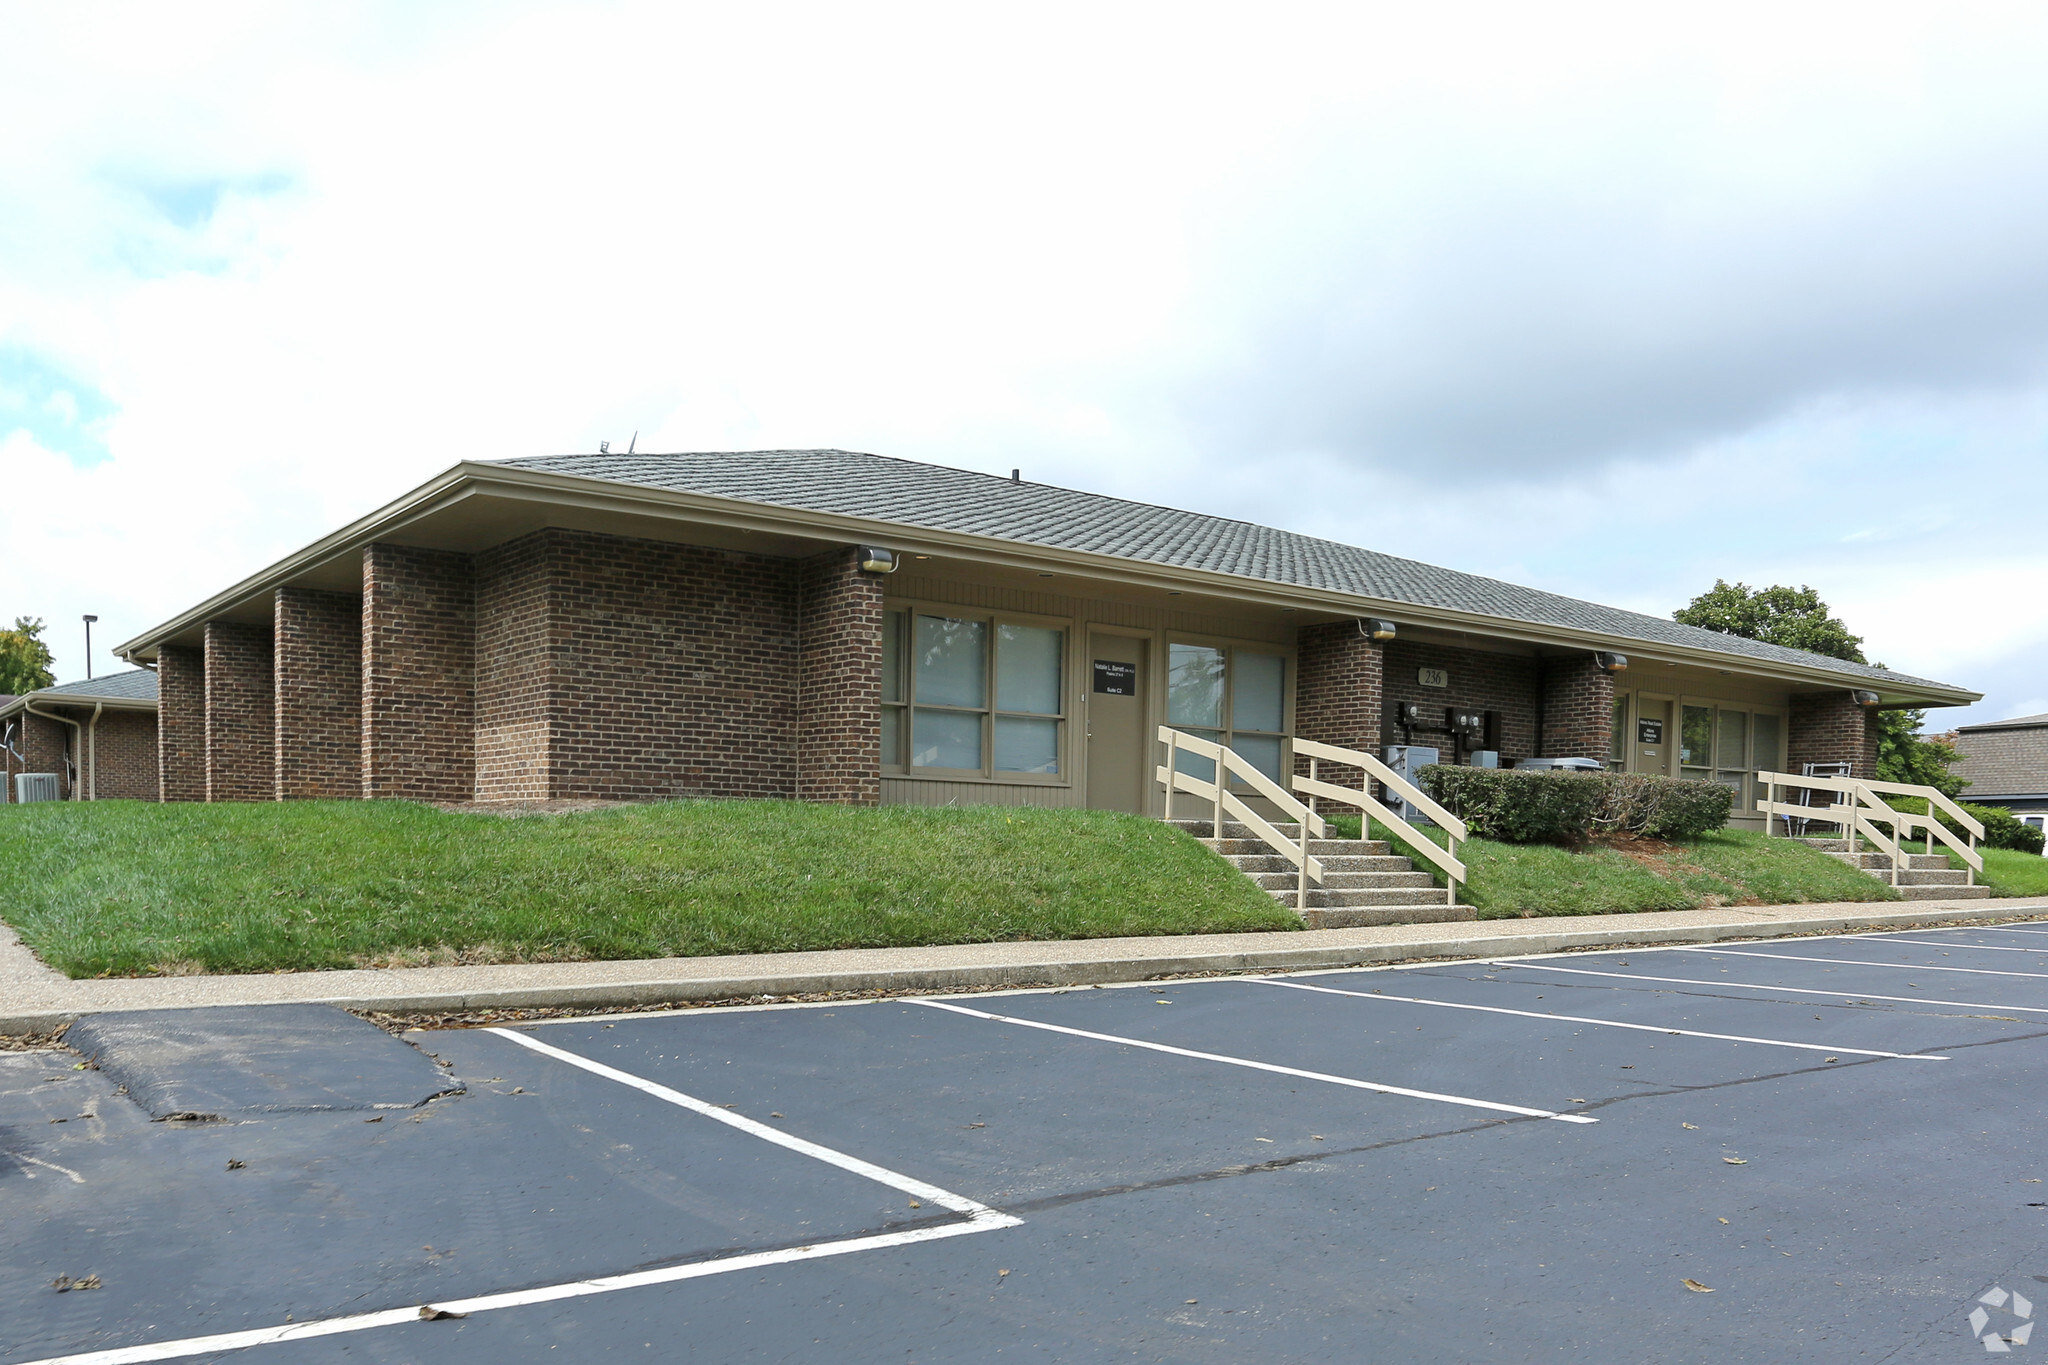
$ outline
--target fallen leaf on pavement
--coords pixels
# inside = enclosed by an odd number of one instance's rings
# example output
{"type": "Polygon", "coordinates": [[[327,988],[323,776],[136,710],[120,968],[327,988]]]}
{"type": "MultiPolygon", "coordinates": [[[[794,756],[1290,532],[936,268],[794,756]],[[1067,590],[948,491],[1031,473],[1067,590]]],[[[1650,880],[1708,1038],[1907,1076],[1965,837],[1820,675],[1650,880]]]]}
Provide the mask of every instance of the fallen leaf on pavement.
{"type": "Polygon", "coordinates": [[[242,1169],[246,1168],[246,1162],[239,1159],[230,1159],[226,1165],[226,1169],[230,1171],[242,1169]]]}
{"type": "Polygon", "coordinates": [[[1729,1220],[1724,1217],[1716,1219],[1718,1222],[1724,1225],[1729,1224],[1729,1220]]]}
{"type": "Polygon", "coordinates": [[[460,1319],[468,1317],[468,1313],[447,1310],[428,1305],[421,1305],[418,1315],[420,1319],[430,1321],[437,1320],[460,1319]]]}
{"type": "Polygon", "coordinates": [[[1691,1278],[1684,1278],[1680,1281],[1689,1291],[1701,1293],[1711,1293],[1715,1291],[1711,1288],[1691,1278]]]}
{"type": "Polygon", "coordinates": [[[1747,1164],[1747,1160],[1739,1157],[1724,1157],[1723,1160],[1726,1164],[1747,1164]]]}
{"type": "Polygon", "coordinates": [[[1682,1122],[1682,1128],[1690,1130],[1697,1130],[1698,1126],[1686,1122],[1682,1122]]]}

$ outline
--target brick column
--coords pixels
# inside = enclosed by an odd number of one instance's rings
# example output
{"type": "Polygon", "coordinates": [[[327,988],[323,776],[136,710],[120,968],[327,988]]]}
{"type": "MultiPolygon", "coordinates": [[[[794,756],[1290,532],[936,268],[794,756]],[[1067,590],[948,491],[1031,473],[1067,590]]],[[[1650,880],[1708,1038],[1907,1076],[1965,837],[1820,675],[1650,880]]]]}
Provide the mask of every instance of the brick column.
{"type": "Polygon", "coordinates": [[[1588,654],[1549,660],[1543,664],[1543,710],[1541,720],[1541,751],[1536,757],[1588,757],[1607,762],[1611,749],[1614,686],[1612,676],[1600,668],[1588,654]]]}
{"type": "Polygon", "coordinates": [[[205,749],[206,801],[275,799],[273,672],[271,636],[264,627],[214,620],[205,625],[205,749]]]}
{"type": "MultiPolygon", "coordinates": [[[[1297,668],[1294,733],[1302,738],[1363,751],[1378,756],[1382,745],[1384,650],[1379,643],[1362,636],[1355,621],[1345,621],[1301,627],[1297,635],[1297,668]]],[[[1307,772],[1307,759],[1297,759],[1297,772],[1307,772]]]]}
{"type": "Polygon", "coordinates": [[[473,573],[469,555],[381,544],[365,548],[361,630],[362,796],[427,800],[467,800],[473,796],[475,625],[473,573]]]}
{"type": "Polygon", "coordinates": [[[158,757],[162,801],[205,801],[206,795],[205,731],[206,727],[205,658],[203,649],[164,644],[158,653],[158,757]]]}
{"type": "Polygon", "coordinates": [[[276,590],[273,607],[274,729],[274,789],[278,799],[348,799],[362,796],[361,607],[360,595],[286,587],[276,590]]]}
{"type": "Polygon", "coordinates": [[[855,546],[809,558],[798,565],[799,657],[797,699],[797,797],[802,800],[870,806],[879,803],[883,580],[860,570],[855,546]]]}
{"type": "Polygon", "coordinates": [[[1853,776],[1869,781],[1876,773],[1876,728],[1867,724],[1867,712],[1845,691],[1794,695],[1790,698],[1787,743],[1787,771],[1797,774],[1803,762],[1853,763],[1853,776]]]}

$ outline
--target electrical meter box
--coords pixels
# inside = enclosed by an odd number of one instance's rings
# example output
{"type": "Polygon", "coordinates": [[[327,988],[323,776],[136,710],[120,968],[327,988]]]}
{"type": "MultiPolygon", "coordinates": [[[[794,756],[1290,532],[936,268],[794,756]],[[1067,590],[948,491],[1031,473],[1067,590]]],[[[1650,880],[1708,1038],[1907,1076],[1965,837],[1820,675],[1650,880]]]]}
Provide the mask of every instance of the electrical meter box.
{"type": "MultiPolygon", "coordinates": [[[[1438,748],[1431,746],[1407,745],[1393,745],[1385,747],[1384,760],[1395,773],[1420,787],[1416,774],[1424,767],[1440,762],[1441,754],[1438,748]]],[[[1402,818],[1412,824],[1431,824],[1416,807],[1393,791],[1388,791],[1389,804],[1395,806],[1402,818]]]]}

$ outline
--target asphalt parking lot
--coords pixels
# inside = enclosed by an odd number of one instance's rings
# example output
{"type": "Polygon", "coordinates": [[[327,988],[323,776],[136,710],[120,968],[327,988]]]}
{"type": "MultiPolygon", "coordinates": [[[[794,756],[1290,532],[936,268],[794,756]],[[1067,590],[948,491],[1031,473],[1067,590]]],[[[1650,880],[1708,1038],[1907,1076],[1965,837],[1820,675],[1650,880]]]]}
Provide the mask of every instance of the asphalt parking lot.
{"type": "MultiPolygon", "coordinates": [[[[2024,925],[1056,991],[686,1012],[408,1035],[460,1089],[408,1107],[308,1110],[160,1119],[70,1052],[0,1052],[0,1362],[737,1360],[948,1361],[1956,1361],[2029,1352],[2034,1295],[2048,1301],[2048,926],[2024,925]]],[[[310,1074],[324,1044],[300,1045],[310,1074]]]]}

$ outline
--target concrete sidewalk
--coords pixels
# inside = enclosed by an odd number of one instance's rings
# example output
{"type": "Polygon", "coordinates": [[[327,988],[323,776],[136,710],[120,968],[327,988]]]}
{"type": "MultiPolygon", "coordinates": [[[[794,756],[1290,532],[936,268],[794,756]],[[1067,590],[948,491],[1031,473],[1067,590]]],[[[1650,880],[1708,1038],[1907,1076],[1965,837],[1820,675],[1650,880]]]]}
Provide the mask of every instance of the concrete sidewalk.
{"type": "Polygon", "coordinates": [[[47,968],[0,924],[0,1034],[45,1033],[86,1014],[122,1010],[310,1002],[397,1013],[523,1008],[597,1009],[819,993],[1078,984],[1141,980],[1177,974],[1356,966],[1422,959],[1509,956],[1618,945],[1693,943],[2048,916],[2048,898],[1799,905],[1261,933],[979,944],[555,964],[444,967],[73,981],[47,968]]]}

